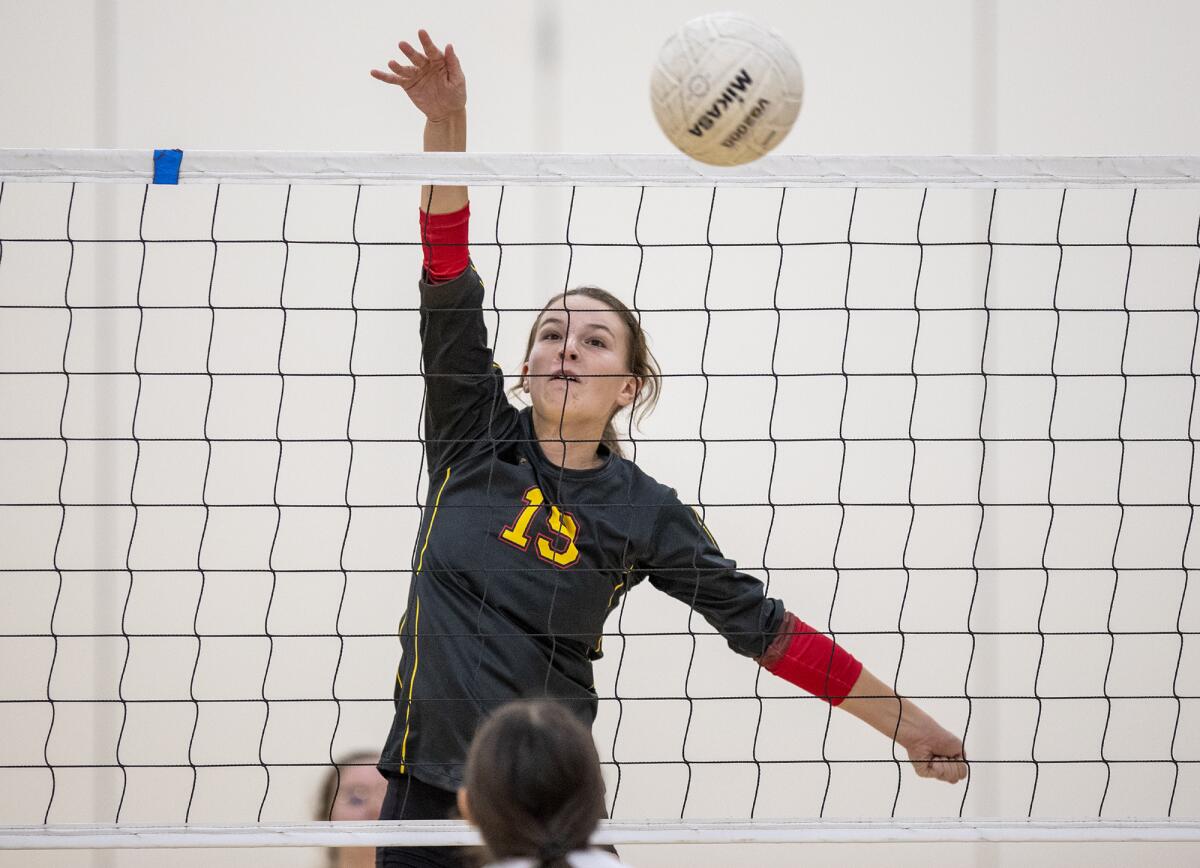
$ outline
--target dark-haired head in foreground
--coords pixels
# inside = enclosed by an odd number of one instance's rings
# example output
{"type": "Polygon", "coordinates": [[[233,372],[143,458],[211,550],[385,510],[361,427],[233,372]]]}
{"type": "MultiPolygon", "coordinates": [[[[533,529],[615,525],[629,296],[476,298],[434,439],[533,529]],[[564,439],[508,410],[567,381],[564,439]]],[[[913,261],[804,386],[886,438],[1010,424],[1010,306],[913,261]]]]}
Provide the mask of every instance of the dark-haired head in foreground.
{"type": "Polygon", "coordinates": [[[518,701],[503,706],[480,727],[473,741],[466,765],[464,786],[457,795],[461,814],[478,827],[491,859],[530,859],[544,868],[566,868],[568,853],[585,850],[599,820],[605,816],[604,787],[598,757],[590,732],[562,705],[545,701],[518,701]]]}

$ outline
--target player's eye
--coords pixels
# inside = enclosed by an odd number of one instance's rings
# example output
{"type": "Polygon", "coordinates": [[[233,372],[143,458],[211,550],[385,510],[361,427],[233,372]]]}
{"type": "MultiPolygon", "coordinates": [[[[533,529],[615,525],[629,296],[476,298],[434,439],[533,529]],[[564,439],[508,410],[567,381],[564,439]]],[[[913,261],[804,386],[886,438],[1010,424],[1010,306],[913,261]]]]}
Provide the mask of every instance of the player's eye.
{"type": "Polygon", "coordinates": [[[542,340],[556,340],[560,338],[560,334],[556,331],[552,329],[543,330],[541,337],[542,340]]]}
{"type": "Polygon", "coordinates": [[[605,348],[606,344],[603,339],[599,338],[592,338],[587,342],[592,345],[601,348],[605,348]]]}

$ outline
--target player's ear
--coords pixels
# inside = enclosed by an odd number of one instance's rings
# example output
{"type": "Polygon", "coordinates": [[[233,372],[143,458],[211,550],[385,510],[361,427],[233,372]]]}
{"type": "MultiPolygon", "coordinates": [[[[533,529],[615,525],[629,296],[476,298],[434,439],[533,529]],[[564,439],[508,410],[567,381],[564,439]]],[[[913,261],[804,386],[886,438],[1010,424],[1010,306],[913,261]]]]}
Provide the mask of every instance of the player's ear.
{"type": "Polygon", "coordinates": [[[633,375],[629,375],[625,379],[617,396],[616,401],[618,408],[624,408],[630,405],[634,401],[641,389],[641,379],[633,375]]]}
{"type": "Polygon", "coordinates": [[[526,362],[522,364],[520,382],[520,387],[523,392],[528,393],[530,392],[528,379],[529,365],[527,360],[526,362]]]}
{"type": "Polygon", "coordinates": [[[461,787],[457,789],[456,799],[458,810],[463,819],[470,823],[474,823],[470,810],[469,803],[468,793],[465,787],[461,787]]]}

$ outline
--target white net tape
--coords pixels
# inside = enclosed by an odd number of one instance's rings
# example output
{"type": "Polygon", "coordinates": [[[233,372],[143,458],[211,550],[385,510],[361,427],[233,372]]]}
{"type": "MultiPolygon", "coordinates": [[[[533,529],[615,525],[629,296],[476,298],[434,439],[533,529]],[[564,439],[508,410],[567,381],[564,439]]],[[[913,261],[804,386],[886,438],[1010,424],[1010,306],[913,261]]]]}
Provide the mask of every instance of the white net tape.
{"type": "MultiPolygon", "coordinates": [[[[1200,156],[770,156],[740,167],[711,167],[683,157],[636,155],[314,153],[187,151],[180,172],[180,183],[396,184],[423,183],[494,185],[710,186],[909,187],[1021,188],[1104,187],[1183,187],[1200,185],[1200,156]]],[[[0,149],[0,179],[10,181],[146,183],[154,177],[150,154],[143,150],[40,150],[0,149]]]]}
{"type": "MultiPolygon", "coordinates": [[[[1109,842],[1170,843],[1200,841],[1200,822],[1177,820],[971,820],[890,818],[886,820],[830,821],[659,821],[637,822],[603,821],[592,840],[595,845],[743,844],[1029,843],[1109,842]]],[[[0,849],[101,849],[382,846],[474,846],[480,843],[478,832],[461,821],[412,821],[404,822],[273,824],[217,826],[150,826],[0,827],[0,849]]]]}

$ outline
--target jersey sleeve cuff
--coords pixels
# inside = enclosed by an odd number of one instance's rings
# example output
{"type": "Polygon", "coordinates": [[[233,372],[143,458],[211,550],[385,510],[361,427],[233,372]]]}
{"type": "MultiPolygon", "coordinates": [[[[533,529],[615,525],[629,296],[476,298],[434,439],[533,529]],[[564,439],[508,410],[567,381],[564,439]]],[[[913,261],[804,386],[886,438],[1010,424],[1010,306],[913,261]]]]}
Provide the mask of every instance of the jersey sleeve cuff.
{"type": "Polygon", "coordinates": [[[468,262],[467,267],[459,274],[450,280],[442,282],[431,280],[429,274],[423,268],[419,285],[421,295],[422,307],[430,310],[439,309],[469,309],[478,308],[482,305],[484,294],[483,282],[472,263],[468,262]]]}
{"type": "Polygon", "coordinates": [[[443,214],[430,214],[421,209],[419,213],[419,224],[423,258],[424,273],[428,282],[435,284],[451,281],[461,275],[469,266],[469,249],[468,245],[470,212],[469,204],[457,211],[443,214]]]}
{"type": "Polygon", "coordinates": [[[827,636],[811,627],[788,611],[774,639],[759,661],[763,668],[835,706],[840,705],[849,694],[862,671],[862,663],[827,636]]]}

